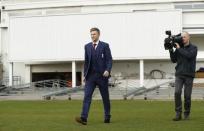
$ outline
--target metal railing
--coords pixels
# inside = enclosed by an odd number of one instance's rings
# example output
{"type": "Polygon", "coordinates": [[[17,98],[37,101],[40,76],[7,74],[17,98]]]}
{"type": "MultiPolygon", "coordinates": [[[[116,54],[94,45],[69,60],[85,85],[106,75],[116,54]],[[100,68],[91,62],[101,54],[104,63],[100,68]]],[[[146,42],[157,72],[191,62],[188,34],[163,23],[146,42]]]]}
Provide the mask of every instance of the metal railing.
{"type": "MultiPolygon", "coordinates": [[[[174,82],[174,79],[145,79],[144,83],[145,83],[143,87],[139,87],[139,79],[135,77],[130,77],[125,76],[127,77],[112,77],[109,83],[109,89],[110,95],[112,99],[118,98],[119,99],[130,99],[145,98],[143,99],[150,98],[150,99],[159,98],[172,99],[174,95],[174,88],[172,87],[174,82]]],[[[17,94],[20,97],[28,96],[37,95],[42,99],[51,99],[51,97],[58,97],[67,96],[70,98],[68,99],[77,98],[83,99],[83,86],[79,86],[72,88],[68,87],[67,81],[63,80],[55,79],[50,79],[52,80],[47,80],[28,83],[11,86],[4,87],[0,88],[0,95],[13,95],[17,94]]],[[[203,99],[204,97],[204,88],[200,87],[196,87],[193,91],[193,95],[192,93],[193,98],[203,99]]],[[[100,93],[97,89],[92,97],[94,98],[100,98],[100,93]]],[[[193,80],[198,83],[204,83],[204,80],[197,79],[193,80]]]]}
{"type": "Polygon", "coordinates": [[[27,88],[63,88],[68,87],[67,82],[68,81],[57,79],[51,79],[49,80],[45,80],[33,82],[29,83],[21,84],[10,86],[12,89],[16,89],[17,90],[27,88]]]}
{"type": "Polygon", "coordinates": [[[166,82],[165,82],[152,86],[148,88],[144,87],[146,86],[142,87],[141,87],[137,89],[131,91],[124,95],[124,99],[128,99],[126,98],[133,95],[136,96],[146,93],[147,93],[151,91],[156,90],[160,88],[164,85],[170,85],[173,81],[174,83],[174,80],[170,80],[166,82]]]}

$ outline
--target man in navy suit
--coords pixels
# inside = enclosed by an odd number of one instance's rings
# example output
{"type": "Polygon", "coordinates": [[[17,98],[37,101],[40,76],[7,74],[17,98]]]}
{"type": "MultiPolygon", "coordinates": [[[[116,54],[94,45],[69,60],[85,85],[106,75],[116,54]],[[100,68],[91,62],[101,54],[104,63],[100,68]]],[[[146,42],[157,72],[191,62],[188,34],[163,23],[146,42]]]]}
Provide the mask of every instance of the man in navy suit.
{"type": "Polygon", "coordinates": [[[110,76],[110,74],[112,66],[112,57],[110,49],[108,44],[99,40],[100,34],[100,30],[97,28],[91,28],[90,30],[92,42],[89,43],[85,45],[85,59],[84,68],[85,88],[84,95],[83,106],[81,114],[81,117],[76,117],[76,121],[81,124],[86,125],[90,106],[91,104],[92,99],[92,95],[97,85],[98,87],[103,100],[104,110],[104,123],[110,123],[110,117],[111,119],[110,110],[110,103],[108,85],[108,79],[110,76]]]}

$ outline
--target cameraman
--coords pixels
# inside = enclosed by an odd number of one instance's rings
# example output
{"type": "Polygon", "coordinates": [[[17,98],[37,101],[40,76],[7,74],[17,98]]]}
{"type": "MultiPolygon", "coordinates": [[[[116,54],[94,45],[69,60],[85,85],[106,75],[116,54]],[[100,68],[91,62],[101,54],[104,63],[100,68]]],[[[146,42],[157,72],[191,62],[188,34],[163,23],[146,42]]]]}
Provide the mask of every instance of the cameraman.
{"type": "Polygon", "coordinates": [[[197,48],[196,46],[191,44],[190,40],[190,36],[188,32],[183,32],[182,35],[183,44],[182,48],[178,43],[174,43],[176,44],[176,49],[175,51],[172,49],[169,50],[170,54],[171,61],[174,63],[178,63],[177,64],[175,68],[176,70],[175,77],[176,75],[175,86],[175,107],[176,115],[174,119],[173,117],[173,121],[178,121],[182,119],[182,101],[181,97],[183,85],[184,87],[184,110],[185,108],[184,115],[184,119],[187,120],[189,119],[191,104],[191,96],[192,92],[193,80],[195,76],[196,60],[197,52],[197,48]]]}

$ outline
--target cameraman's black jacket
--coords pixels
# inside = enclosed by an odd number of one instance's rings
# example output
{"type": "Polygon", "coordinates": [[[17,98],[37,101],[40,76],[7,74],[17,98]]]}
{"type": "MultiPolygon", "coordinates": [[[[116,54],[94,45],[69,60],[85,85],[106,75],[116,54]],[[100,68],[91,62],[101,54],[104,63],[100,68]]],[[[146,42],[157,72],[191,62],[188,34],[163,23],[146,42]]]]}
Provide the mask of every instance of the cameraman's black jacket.
{"type": "Polygon", "coordinates": [[[197,52],[197,47],[193,45],[190,43],[188,46],[182,47],[174,51],[172,50],[174,49],[170,50],[170,54],[171,60],[173,63],[177,63],[176,68],[175,66],[176,71],[175,75],[178,76],[184,76],[191,77],[195,77],[196,60],[197,52]]]}

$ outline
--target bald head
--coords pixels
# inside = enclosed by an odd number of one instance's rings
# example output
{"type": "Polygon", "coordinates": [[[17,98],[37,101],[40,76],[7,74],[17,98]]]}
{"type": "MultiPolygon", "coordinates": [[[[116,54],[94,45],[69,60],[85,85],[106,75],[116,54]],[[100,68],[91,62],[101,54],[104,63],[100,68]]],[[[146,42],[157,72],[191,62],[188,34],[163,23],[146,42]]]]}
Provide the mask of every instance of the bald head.
{"type": "Polygon", "coordinates": [[[182,33],[182,37],[184,45],[184,46],[189,44],[190,38],[190,34],[188,32],[184,32],[182,33]]]}

